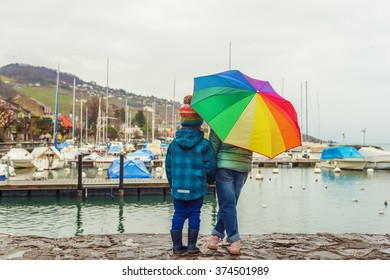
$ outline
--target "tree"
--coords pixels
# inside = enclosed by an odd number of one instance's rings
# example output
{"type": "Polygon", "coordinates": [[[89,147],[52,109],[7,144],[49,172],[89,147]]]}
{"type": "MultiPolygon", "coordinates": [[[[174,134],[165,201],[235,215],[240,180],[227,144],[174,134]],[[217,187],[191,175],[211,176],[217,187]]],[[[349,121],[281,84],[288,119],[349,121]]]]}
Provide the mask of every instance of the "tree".
{"type": "Polygon", "coordinates": [[[12,112],[7,110],[3,107],[0,107],[0,128],[2,128],[4,137],[4,140],[8,140],[9,135],[9,127],[12,125],[13,121],[13,114],[12,112]]]}
{"type": "Polygon", "coordinates": [[[114,117],[121,121],[121,123],[124,123],[125,121],[126,116],[125,109],[123,108],[119,109],[118,109],[114,111],[114,117]]]}
{"type": "Polygon", "coordinates": [[[36,126],[40,133],[48,133],[52,131],[53,131],[53,121],[50,119],[46,118],[42,118],[36,121],[36,126]]]}
{"type": "Polygon", "coordinates": [[[119,138],[118,137],[118,133],[117,129],[110,125],[108,125],[107,130],[108,138],[112,140],[113,139],[119,138]]]}
{"type": "Polygon", "coordinates": [[[144,127],[146,123],[146,119],[144,115],[142,110],[138,110],[133,120],[133,121],[137,126],[141,128],[142,127],[144,127]]]}
{"type": "Polygon", "coordinates": [[[88,109],[88,125],[91,125],[96,126],[97,122],[97,119],[99,115],[99,98],[95,96],[91,98],[86,102],[86,106],[88,109]]]}

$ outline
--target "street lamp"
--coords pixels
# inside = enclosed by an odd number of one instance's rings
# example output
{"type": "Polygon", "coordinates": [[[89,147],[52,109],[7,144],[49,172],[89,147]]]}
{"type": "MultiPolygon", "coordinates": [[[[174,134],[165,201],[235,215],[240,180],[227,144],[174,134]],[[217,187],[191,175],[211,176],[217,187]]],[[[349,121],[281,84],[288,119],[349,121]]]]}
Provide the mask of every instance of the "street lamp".
{"type": "Polygon", "coordinates": [[[365,138],[366,128],[361,131],[363,134],[363,146],[365,146],[365,138]]]}

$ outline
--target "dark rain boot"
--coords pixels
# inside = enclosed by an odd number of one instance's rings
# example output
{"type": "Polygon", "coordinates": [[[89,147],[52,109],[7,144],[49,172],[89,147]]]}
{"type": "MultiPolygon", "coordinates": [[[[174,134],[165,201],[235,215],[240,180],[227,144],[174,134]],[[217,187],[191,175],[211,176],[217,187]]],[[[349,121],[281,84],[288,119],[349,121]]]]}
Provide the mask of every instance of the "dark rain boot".
{"type": "Polygon", "coordinates": [[[199,231],[200,230],[188,229],[188,247],[187,252],[192,254],[199,253],[200,250],[199,249],[196,245],[199,231]]]}
{"type": "Polygon", "coordinates": [[[172,249],[174,254],[181,254],[187,251],[187,247],[182,245],[182,230],[171,230],[171,236],[173,244],[173,248],[172,249]]]}

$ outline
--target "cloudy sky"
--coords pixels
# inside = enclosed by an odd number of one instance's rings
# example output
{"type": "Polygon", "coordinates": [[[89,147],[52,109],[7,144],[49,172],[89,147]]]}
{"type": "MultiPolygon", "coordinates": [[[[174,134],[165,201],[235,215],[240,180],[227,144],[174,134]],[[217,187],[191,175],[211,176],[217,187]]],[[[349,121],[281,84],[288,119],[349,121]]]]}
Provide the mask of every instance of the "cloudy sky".
{"type": "Polygon", "coordinates": [[[364,144],[390,143],[390,20],[390,1],[386,0],[170,0],[111,0],[2,0],[0,8],[0,67],[17,62],[56,69],[59,64],[61,71],[74,74],[87,81],[95,81],[102,86],[106,85],[107,61],[109,57],[109,85],[142,95],[154,95],[162,98],[180,100],[193,89],[193,78],[232,69],[237,69],[254,78],[269,81],[278,92],[293,103],[299,116],[302,131],[321,139],[349,143],[364,144]],[[305,84],[307,80],[308,85],[307,98],[305,84]],[[308,108],[308,114],[306,119],[306,103],[308,108]]]}

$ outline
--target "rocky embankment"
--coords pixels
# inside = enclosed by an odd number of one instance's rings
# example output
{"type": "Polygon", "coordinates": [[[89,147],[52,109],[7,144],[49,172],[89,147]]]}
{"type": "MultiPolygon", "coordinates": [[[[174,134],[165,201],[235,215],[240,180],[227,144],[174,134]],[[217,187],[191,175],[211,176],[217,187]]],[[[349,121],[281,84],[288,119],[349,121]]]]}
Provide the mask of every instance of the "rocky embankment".
{"type": "Polygon", "coordinates": [[[186,253],[182,255],[172,255],[170,235],[166,234],[125,234],[103,235],[88,235],[66,238],[51,238],[31,236],[19,236],[0,234],[0,259],[5,260],[92,260],[96,259],[117,260],[171,260],[175,259],[186,260],[221,260],[238,259],[249,260],[254,259],[277,260],[345,260],[349,259],[360,260],[390,259],[390,235],[354,234],[330,234],[326,233],[310,234],[290,234],[276,233],[260,235],[242,235],[242,251],[240,256],[231,256],[227,251],[228,244],[222,244],[217,251],[207,249],[206,244],[208,236],[200,235],[198,244],[201,250],[199,254],[191,255],[186,253]]]}

